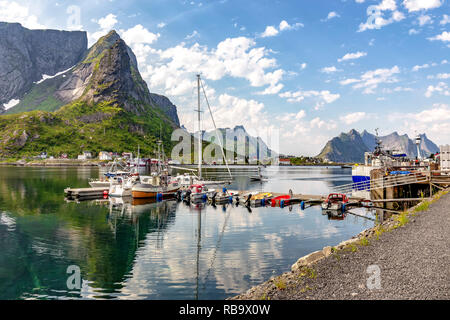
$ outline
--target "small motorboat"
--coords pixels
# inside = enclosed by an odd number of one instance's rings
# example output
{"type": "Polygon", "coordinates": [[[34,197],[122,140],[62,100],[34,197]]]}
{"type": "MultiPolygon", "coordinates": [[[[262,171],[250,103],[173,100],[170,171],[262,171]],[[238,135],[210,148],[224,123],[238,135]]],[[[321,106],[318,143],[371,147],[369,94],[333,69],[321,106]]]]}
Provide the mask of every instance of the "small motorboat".
{"type": "Polygon", "coordinates": [[[115,182],[111,181],[109,189],[109,194],[108,192],[109,197],[131,197],[132,195],[132,189],[133,187],[137,182],[140,176],[132,175],[127,178],[125,178],[119,177],[115,182]]]}
{"type": "Polygon", "coordinates": [[[289,204],[289,203],[291,199],[291,195],[281,195],[283,196],[278,196],[271,199],[271,205],[272,207],[281,206],[282,203],[286,205],[289,204]]]}
{"type": "Polygon", "coordinates": [[[323,210],[331,210],[338,211],[343,209],[348,202],[348,198],[345,194],[331,193],[324,202],[322,202],[321,206],[323,210]]]}
{"type": "Polygon", "coordinates": [[[361,200],[360,203],[362,207],[369,208],[373,207],[373,202],[370,200],[361,200]]]}
{"type": "Polygon", "coordinates": [[[207,198],[207,192],[208,190],[206,186],[205,185],[195,184],[189,187],[190,192],[189,193],[189,197],[192,202],[196,202],[206,200],[207,198]]]}
{"type": "Polygon", "coordinates": [[[273,196],[271,193],[259,193],[255,195],[253,195],[250,199],[250,204],[254,206],[262,206],[266,205],[273,196]]]}

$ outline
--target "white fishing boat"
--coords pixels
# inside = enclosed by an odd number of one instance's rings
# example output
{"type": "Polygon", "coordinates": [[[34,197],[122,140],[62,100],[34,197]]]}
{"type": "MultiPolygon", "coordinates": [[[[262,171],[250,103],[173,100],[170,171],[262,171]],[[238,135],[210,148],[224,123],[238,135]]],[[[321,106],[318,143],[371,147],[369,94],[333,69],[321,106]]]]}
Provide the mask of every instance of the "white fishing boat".
{"type": "Polygon", "coordinates": [[[119,178],[116,183],[111,182],[109,189],[109,196],[112,197],[131,197],[132,195],[132,187],[136,184],[138,177],[136,176],[130,176],[130,177],[122,179],[119,178]]]}

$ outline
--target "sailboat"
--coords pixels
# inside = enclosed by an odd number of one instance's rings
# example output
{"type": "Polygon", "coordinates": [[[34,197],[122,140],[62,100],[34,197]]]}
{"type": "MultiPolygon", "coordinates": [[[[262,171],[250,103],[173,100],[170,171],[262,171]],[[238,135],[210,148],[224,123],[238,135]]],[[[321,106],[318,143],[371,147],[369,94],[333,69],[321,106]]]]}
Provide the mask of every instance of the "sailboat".
{"type": "Polygon", "coordinates": [[[198,104],[198,108],[199,109],[195,110],[198,114],[198,166],[197,175],[194,174],[195,170],[178,167],[171,166],[171,168],[183,170],[191,171],[191,173],[180,174],[172,178],[173,181],[176,181],[182,185],[182,186],[187,187],[194,185],[208,186],[218,186],[226,184],[230,184],[233,177],[229,168],[228,164],[227,159],[224,153],[224,149],[222,141],[217,133],[218,131],[216,125],[206,94],[205,90],[201,81],[200,75],[198,73],[197,78],[198,104]],[[203,179],[202,174],[203,153],[202,142],[201,117],[201,98],[200,100],[201,92],[201,88],[204,94],[215,130],[222,154],[224,160],[230,177],[230,181],[219,181],[207,180],[203,179]]]}

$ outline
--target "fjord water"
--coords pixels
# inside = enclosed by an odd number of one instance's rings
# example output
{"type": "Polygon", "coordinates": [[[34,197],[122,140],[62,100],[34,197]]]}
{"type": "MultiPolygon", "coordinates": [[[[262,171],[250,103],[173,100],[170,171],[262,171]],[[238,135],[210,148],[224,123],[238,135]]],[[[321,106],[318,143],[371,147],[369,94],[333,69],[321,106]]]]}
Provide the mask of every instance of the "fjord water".
{"type": "MultiPolygon", "coordinates": [[[[301,210],[299,204],[281,209],[269,207],[248,209],[229,205],[213,207],[209,205],[191,206],[173,201],[164,201],[159,203],[123,201],[92,201],[77,203],[64,201],[63,189],[67,187],[88,187],[88,178],[100,176],[98,168],[58,168],[0,167],[0,299],[94,299],[223,299],[243,292],[275,275],[288,271],[293,263],[300,257],[325,246],[337,244],[374,225],[373,221],[350,214],[343,219],[336,219],[323,214],[319,206],[301,210]],[[67,281],[71,274],[67,273],[68,266],[78,266],[81,272],[82,288],[68,290],[67,281]]],[[[250,183],[245,176],[246,167],[234,168],[237,177],[229,189],[286,192],[291,188],[295,193],[312,194],[327,194],[332,186],[352,182],[350,169],[315,167],[266,168],[263,172],[270,180],[263,183],[250,183]]],[[[224,176],[224,169],[208,170],[209,175],[224,176]]],[[[372,213],[362,209],[354,209],[361,214],[373,218],[372,213]]]]}

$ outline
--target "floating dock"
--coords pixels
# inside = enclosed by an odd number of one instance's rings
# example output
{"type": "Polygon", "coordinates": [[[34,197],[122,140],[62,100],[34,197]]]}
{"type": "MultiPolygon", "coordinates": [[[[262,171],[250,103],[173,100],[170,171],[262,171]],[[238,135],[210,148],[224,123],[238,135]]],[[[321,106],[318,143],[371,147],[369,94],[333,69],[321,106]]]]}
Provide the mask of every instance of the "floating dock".
{"type": "Polygon", "coordinates": [[[108,192],[110,188],[99,187],[101,188],[68,188],[64,190],[64,193],[67,199],[74,200],[83,200],[98,199],[103,197],[105,193],[105,191],[108,192]]]}

